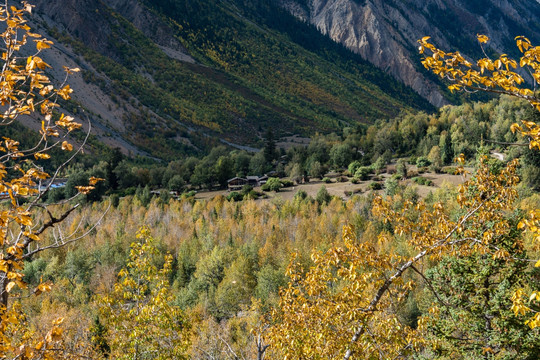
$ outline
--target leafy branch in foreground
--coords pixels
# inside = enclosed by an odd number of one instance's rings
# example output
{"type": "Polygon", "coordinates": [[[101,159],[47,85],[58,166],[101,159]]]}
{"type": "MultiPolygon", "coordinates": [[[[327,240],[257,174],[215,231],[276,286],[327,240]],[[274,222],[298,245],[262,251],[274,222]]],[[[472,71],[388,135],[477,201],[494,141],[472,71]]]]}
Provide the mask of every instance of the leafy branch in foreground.
{"type": "MultiPolygon", "coordinates": [[[[0,5],[0,22],[5,23],[5,30],[1,33],[0,88],[0,130],[6,135],[10,126],[17,124],[22,116],[28,116],[40,122],[41,126],[37,140],[32,144],[28,138],[15,139],[3,135],[0,145],[0,196],[2,200],[0,214],[0,358],[5,359],[37,359],[80,358],[84,356],[73,349],[69,351],[62,343],[61,318],[54,321],[49,332],[44,335],[38,334],[28,326],[17,298],[26,287],[22,272],[25,258],[44,249],[63,246],[73,240],[63,237],[55,239],[55,243],[38,245],[43,242],[41,238],[45,231],[57,226],[73,211],[74,207],[61,214],[54,214],[53,208],[42,201],[61,172],[81,150],[84,142],[75,149],[68,139],[70,133],[82,127],[73,118],[58,111],[58,100],[69,100],[72,90],[66,82],[69,75],[80,70],[65,68],[66,78],[57,88],[47,76],[45,70],[50,67],[39,55],[42,51],[51,47],[52,42],[33,32],[24,17],[33,7],[24,1],[21,9],[9,5],[7,0],[0,5]],[[44,163],[51,160],[51,153],[55,148],[72,154],[50,174],[44,171],[44,163]],[[43,210],[49,215],[49,220],[40,225],[34,222],[36,213],[43,210]],[[35,49],[32,56],[20,57],[21,47],[35,49]],[[12,294],[17,295],[13,301],[9,299],[12,294]]],[[[33,291],[36,296],[50,289],[52,284],[43,281],[33,291]]],[[[79,189],[82,193],[91,190],[91,186],[79,189]]],[[[90,179],[95,182],[101,179],[90,179]]]]}
{"type": "MultiPolygon", "coordinates": [[[[458,52],[445,52],[429,42],[430,36],[419,39],[420,46],[419,50],[424,56],[422,63],[427,69],[448,80],[452,83],[449,87],[452,91],[456,90],[483,91],[504,94],[524,99],[530,103],[536,110],[540,111],[540,100],[538,89],[540,82],[540,46],[533,46],[528,38],[521,36],[515,37],[516,45],[522,54],[519,61],[509,58],[507,54],[500,55],[498,59],[492,60],[487,56],[473,63],[467,60],[458,52]],[[530,90],[521,74],[529,74],[532,80],[533,86],[530,90]]],[[[532,292],[526,302],[525,293],[524,289],[517,289],[512,296],[513,304],[512,309],[516,315],[528,313],[534,314],[526,323],[532,328],[540,327],[540,292],[532,292]]],[[[529,148],[540,150],[540,124],[532,121],[522,121],[522,125],[515,123],[510,127],[513,132],[519,132],[524,138],[528,139],[529,148]]],[[[519,228],[530,233],[536,242],[540,243],[540,209],[535,209],[529,212],[528,217],[519,223],[519,228]]],[[[489,38],[484,35],[477,35],[478,40],[481,45],[488,42],[489,38]]],[[[535,265],[540,268],[540,260],[535,265]]]]}
{"type": "MultiPolygon", "coordinates": [[[[540,100],[537,89],[540,82],[540,46],[533,46],[529,40],[522,35],[515,38],[517,47],[522,54],[519,61],[509,58],[507,54],[503,54],[494,60],[486,56],[474,62],[469,61],[459,52],[445,52],[429,42],[430,37],[426,36],[418,41],[420,45],[419,52],[424,55],[422,62],[425,68],[429,70],[452,83],[448,88],[453,91],[482,91],[515,96],[526,100],[540,112],[540,100]],[[533,89],[528,88],[522,74],[529,74],[533,82],[533,89]]],[[[524,137],[529,138],[529,147],[540,149],[540,125],[533,122],[525,121],[521,125],[515,124],[510,128],[514,131],[519,131],[524,137]]],[[[477,35],[478,41],[482,44],[489,42],[489,38],[484,35],[477,35]]]]}
{"type": "MultiPolygon", "coordinates": [[[[475,176],[459,187],[457,202],[461,210],[459,216],[453,217],[443,203],[436,203],[431,206],[422,201],[415,203],[407,201],[396,210],[396,202],[389,198],[375,197],[373,212],[392,229],[380,232],[377,242],[356,238],[350,227],[344,227],[343,246],[334,247],[324,253],[313,253],[312,258],[314,265],[305,272],[300,264],[293,260],[287,272],[291,282],[281,291],[279,307],[270,315],[268,335],[275,358],[335,359],[340,358],[397,358],[413,352],[418,352],[428,345],[425,334],[428,329],[429,313],[436,313],[438,296],[425,318],[419,318],[417,328],[405,324],[399,315],[399,311],[415,286],[414,273],[420,273],[417,265],[435,264],[447,257],[464,258],[477,255],[510,261],[514,261],[509,251],[498,245],[499,241],[517,230],[507,217],[517,196],[516,185],[519,181],[516,172],[518,160],[511,161],[501,172],[492,171],[484,157],[475,176]],[[396,245],[405,242],[408,250],[405,254],[396,250],[396,245]]],[[[519,251],[521,239],[517,239],[516,246],[519,251]]]]}

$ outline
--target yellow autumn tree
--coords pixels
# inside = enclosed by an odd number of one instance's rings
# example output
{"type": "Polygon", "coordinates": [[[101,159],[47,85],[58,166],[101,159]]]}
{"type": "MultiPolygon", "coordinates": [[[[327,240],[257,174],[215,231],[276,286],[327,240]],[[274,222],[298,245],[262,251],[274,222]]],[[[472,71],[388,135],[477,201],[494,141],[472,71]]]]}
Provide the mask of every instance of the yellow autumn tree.
{"type": "Polygon", "coordinates": [[[101,317],[108,333],[105,337],[111,354],[105,354],[115,359],[137,360],[150,359],[185,359],[190,340],[190,332],[189,323],[180,308],[172,304],[173,300],[169,284],[169,276],[172,269],[172,255],[166,255],[163,268],[158,269],[154,263],[155,258],[159,253],[154,239],[150,236],[148,228],[142,227],[137,235],[138,242],[132,242],[128,263],[126,267],[120,271],[117,282],[112,293],[99,299],[101,317]]]}
{"type": "MultiPolygon", "coordinates": [[[[453,52],[446,52],[438,48],[430,42],[429,36],[423,38],[418,41],[420,45],[419,50],[424,56],[422,63],[424,67],[450,82],[449,89],[453,91],[481,91],[514,96],[528,101],[536,110],[540,111],[540,95],[537,89],[540,84],[540,46],[533,46],[529,39],[521,35],[515,38],[517,48],[522,55],[519,59],[512,59],[505,53],[494,59],[487,56],[483,46],[490,40],[486,35],[476,35],[484,53],[485,57],[475,61],[468,61],[459,51],[453,52]],[[529,78],[527,82],[524,78],[526,73],[529,78]]],[[[533,314],[527,322],[531,328],[540,327],[540,290],[534,291],[527,297],[524,289],[517,289],[513,296],[513,311],[517,314],[533,314]]],[[[540,151],[540,124],[530,121],[522,121],[521,124],[516,123],[511,126],[512,131],[520,133],[524,138],[528,140],[529,148],[540,151]]],[[[529,212],[528,216],[520,222],[519,228],[530,233],[537,243],[540,243],[540,209],[536,209],[529,212]]],[[[535,265],[540,268],[540,260],[535,265]]]]}
{"type": "MultiPolygon", "coordinates": [[[[375,197],[372,210],[379,219],[390,226],[380,232],[376,243],[366,239],[357,239],[349,227],[344,227],[343,246],[337,246],[324,253],[312,253],[314,265],[306,270],[293,260],[288,270],[289,285],[281,291],[279,307],[269,316],[267,337],[271,343],[273,358],[302,359],[398,358],[420,350],[426,345],[423,332],[425,320],[420,319],[418,328],[413,329],[402,322],[398,313],[414,284],[414,274],[421,274],[420,270],[427,260],[433,264],[445,257],[478,254],[488,255],[498,259],[510,258],[508,252],[495,246],[491,240],[506,235],[513,230],[505,218],[507,211],[511,209],[517,196],[515,186],[520,179],[516,176],[517,161],[512,161],[499,173],[493,172],[484,158],[474,178],[460,186],[457,201],[462,210],[458,218],[452,218],[442,202],[430,206],[423,201],[416,203],[405,201],[402,207],[396,209],[392,198],[375,197]],[[391,244],[406,243],[408,252],[399,251],[391,244]]],[[[437,303],[429,311],[437,311],[437,303]]]]}
{"type": "MultiPolygon", "coordinates": [[[[61,171],[81,149],[75,150],[67,139],[71,132],[81,127],[74,119],[59,112],[58,100],[69,100],[72,90],[66,82],[68,75],[79,70],[66,68],[66,80],[56,87],[47,76],[45,71],[50,67],[40,56],[40,52],[51,47],[52,42],[33,32],[24,17],[32,11],[32,5],[22,1],[22,7],[9,6],[7,0],[0,3],[0,20],[5,30],[1,33],[0,108],[0,195],[1,199],[0,218],[0,359],[43,359],[76,358],[80,355],[68,352],[61,344],[62,330],[60,326],[62,319],[55,320],[47,334],[38,335],[27,325],[19,303],[10,299],[10,294],[20,294],[26,287],[22,273],[24,260],[45,249],[63,246],[76,238],[57,238],[51,243],[43,243],[42,236],[46,231],[62,222],[77,206],[58,214],[42,201],[61,171]],[[35,143],[29,143],[29,135],[18,140],[16,135],[21,133],[19,125],[21,117],[30,117],[41,124],[35,143]],[[48,174],[44,169],[44,165],[51,157],[52,149],[59,149],[71,153],[65,162],[48,174]],[[38,224],[34,221],[36,212],[44,209],[49,218],[38,224]],[[34,53],[29,56],[21,56],[21,48],[34,53]]],[[[49,289],[52,284],[42,283],[32,290],[36,296],[49,289]]],[[[80,192],[87,192],[98,179],[91,179],[89,186],[80,188],[80,192]]]]}
{"type": "MultiPolygon", "coordinates": [[[[473,178],[459,186],[456,201],[460,209],[453,216],[443,203],[428,204],[424,202],[396,201],[391,198],[376,197],[373,203],[373,212],[385,225],[380,228],[377,242],[355,237],[350,227],[345,227],[343,234],[343,245],[335,246],[323,253],[317,252],[312,254],[313,265],[307,269],[293,259],[288,269],[289,284],[281,290],[279,306],[265,319],[268,326],[266,337],[271,346],[271,356],[276,359],[389,359],[402,358],[430,347],[437,348],[437,341],[424,336],[430,329],[431,320],[445,305],[422,271],[423,267],[438,264],[443,258],[467,258],[478,256],[503,262],[524,261],[499,245],[500,239],[513,239],[512,251],[519,253],[523,247],[522,240],[515,237],[516,226],[507,218],[517,197],[517,160],[510,161],[501,171],[492,168],[484,156],[473,178]],[[422,281],[436,300],[413,329],[400,319],[399,310],[418,281],[422,281]]],[[[527,100],[540,111],[540,100],[535,92],[525,87],[523,77],[515,71],[518,63],[504,54],[494,61],[487,57],[474,63],[469,62],[458,52],[446,53],[429,43],[427,37],[420,40],[420,53],[432,52],[422,60],[425,67],[452,82],[450,90],[488,91],[516,96],[527,100]]],[[[540,325],[540,316],[534,309],[539,309],[540,292],[534,292],[526,299],[524,290],[517,288],[513,295],[515,319],[529,312],[534,314],[527,322],[532,329],[540,325]]],[[[540,47],[533,47],[527,39],[518,36],[517,45],[523,55],[518,64],[529,70],[536,85],[540,78],[540,47]]],[[[539,124],[531,122],[513,125],[512,129],[528,139],[530,148],[540,148],[539,124]]],[[[529,231],[540,241],[539,211],[535,210],[519,223],[518,228],[529,231]]],[[[496,358],[497,349],[486,343],[483,353],[496,358]]],[[[489,40],[484,36],[478,36],[480,44],[489,40]]],[[[463,165],[463,156],[456,159],[463,165]]]]}

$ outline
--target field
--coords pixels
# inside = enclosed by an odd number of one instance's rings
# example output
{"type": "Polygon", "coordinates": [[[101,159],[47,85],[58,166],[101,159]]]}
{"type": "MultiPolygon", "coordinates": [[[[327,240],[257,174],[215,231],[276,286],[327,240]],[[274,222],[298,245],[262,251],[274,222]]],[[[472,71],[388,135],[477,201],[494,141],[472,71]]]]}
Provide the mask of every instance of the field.
{"type": "MultiPolygon", "coordinates": [[[[326,183],[318,179],[312,180],[308,183],[300,184],[291,187],[283,188],[278,192],[266,192],[267,198],[262,197],[257,201],[262,201],[280,196],[284,200],[291,200],[298,191],[302,190],[306,192],[308,196],[315,197],[322,186],[325,186],[331,196],[339,197],[345,200],[349,199],[352,195],[361,195],[370,192],[369,185],[373,180],[362,181],[356,184],[351,183],[351,178],[344,182],[338,182],[336,178],[333,178],[331,183],[326,183]]],[[[431,186],[416,184],[410,179],[404,180],[399,183],[405,186],[412,186],[416,187],[418,195],[423,199],[431,192],[447,183],[454,185],[463,183],[465,179],[460,175],[453,175],[442,173],[427,172],[420,176],[434,182],[431,186]]],[[[195,198],[198,200],[207,200],[219,195],[226,196],[229,192],[225,190],[217,191],[203,191],[196,194],[195,198]]],[[[392,175],[384,173],[379,176],[383,181],[392,175]]],[[[409,170],[416,172],[417,170],[415,166],[411,166],[409,170]]],[[[256,191],[262,192],[261,187],[255,187],[256,191]]],[[[383,190],[376,190],[379,192],[385,191],[383,190]]]]}

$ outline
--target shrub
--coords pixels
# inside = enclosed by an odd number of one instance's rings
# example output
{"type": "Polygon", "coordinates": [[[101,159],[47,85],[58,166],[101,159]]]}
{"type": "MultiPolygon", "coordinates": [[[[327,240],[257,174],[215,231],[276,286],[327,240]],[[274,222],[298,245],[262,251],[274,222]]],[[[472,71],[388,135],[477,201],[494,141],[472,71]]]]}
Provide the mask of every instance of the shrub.
{"type": "Polygon", "coordinates": [[[382,183],[378,182],[372,182],[367,186],[372,190],[381,190],[383,187],[382,183]]]}
{"type": "Polygon", "coordinates": [[[413,182],[417,183],[418,184],[428,186],[432,186],[433,184],[433,182],[429,179],[419,176],[412,178],[413,182]]]}
{"type": "Polygon", "coordinates": [[[392,196],[396,194],[398,190],[399,186],[399,182],[396,178],[392,177],[388,178],[387,178],[384,184],[385,184],[385,194],[389,196],[392,196]]]}
{"type": "Polygon", "coordinates": [[[316,196],[316,201],[320,204],[326,204],[330,201],[332,197],[331,196],[328,192],[325,186],[322,186],[318,192],[316,196]]]}
{"type": "Polygon", "coordinates": [[[295,194],[294,198],[297,199],[305,200],[308,196],[307,192],[304,190],[300,190],[295,194]]]}
{"type": "Polygon", "coordinates": [[[357,160],[351,162],[348,167],[348,171],[351,175],[351,176],[355,174],[359,167],[360,168],[362,166],[361,162],[357,160]]]}
{"type": "Polygon", "coordinates": [[[181,196],[181,198],[186,199],[186,198],[190,198],[195,196],[197,192],[195,190],[191,190],[191,191],[183,193],[181,196]]]}
{"type": "Polygon", "coordinates": [[[363,181],[367,180],[369,177],[370,172],[371,174],[371,169],[368,167],[363,166],[358,168],[354,175],[354,177],[363,181]]]}
{"type": "Polygon", "coordinates": [[[401,159],[397,161],[396,168],[396,174],[402,179],[406,179],[408,174],[407,171],[407,163],[405,160],[401,159]]]}
{"type": "Polygon", "coordinates": [[[268,179],[268,180],[261,188],[261,190],[266,191],[273,191],[277,192],[281,189],[282,185],[282,184],[278,178],[272,178],[272,177],[268,179]]]}
{"type": "Polygon", "coordinates": [[[321,180],[325,183],[332,183],[332,180],[330,178],[326,177],[325,177],[321,180]]]}
{"type": "Polygon", "coordinates": [[[449,175],[455,175],[457,170],[457,168],[452,166],[447,166],[449,167],[445,167],[442,169],[444,173],[448,174],[449,175]]]}
{"type": "Polygon", "coordinates": [[[229,201],[239,201],[243,200],[243,195],[235,191],[234,191],[227,195],[226,199],[229,201]]]}
{"type": "Polygon", "coordinates": [[[419,168],[427,167],[432,164],[431,163],[428,159],[428,158],[424,156],[420,156],[416,161],[416,166],[419,168]]]}
{"type": "Polygon", "coordinates": [[[290,187],[294,186],[294,182],[290,180],[286,179],[281,179],[280,181],[282,185],[282,187],[290,187]]]}

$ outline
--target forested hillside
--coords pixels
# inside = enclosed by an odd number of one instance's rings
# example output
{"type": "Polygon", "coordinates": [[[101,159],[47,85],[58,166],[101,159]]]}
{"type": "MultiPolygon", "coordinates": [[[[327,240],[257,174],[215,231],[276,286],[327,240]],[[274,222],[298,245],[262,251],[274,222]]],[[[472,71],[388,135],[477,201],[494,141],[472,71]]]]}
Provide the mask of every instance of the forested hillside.
{"type": "Polygon", "coordinates": [[[179,155],[204,153],[222,140],[241,145],[260,146],[260,139],[268,127],[276,129],[276,136],[296,133],[306,135],[335,131],[345,127],[370,122],[377,118],[396,115],[403,109],[430,109],[430,105],[413,91],[318,32],[315,28],[299,21],[278,7],[264,2],[239,3],[215,1],[164,2],[114,1],[105,3],[97,0],[78,2],[63,0],[50,6],[48,2],[37,1],[35,21],[39,30],[55,40],[59,54],[47,60],[55,65],[67,57],[82,69],[82,79],[73,78],[84,91],[76,91],[74,108],[85,112],[95,123],[94,130],[101,141],[136,153],[142,151],[158,158],[170,160],[179,155]]]}

